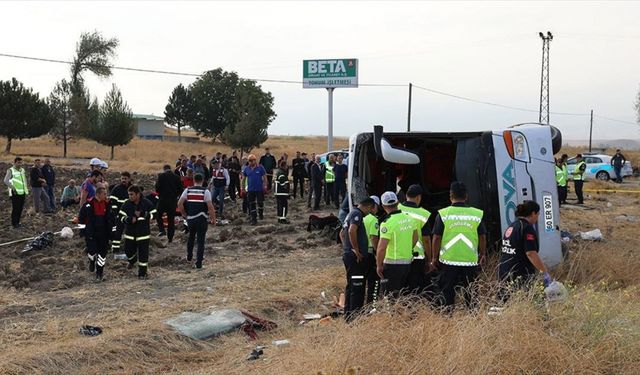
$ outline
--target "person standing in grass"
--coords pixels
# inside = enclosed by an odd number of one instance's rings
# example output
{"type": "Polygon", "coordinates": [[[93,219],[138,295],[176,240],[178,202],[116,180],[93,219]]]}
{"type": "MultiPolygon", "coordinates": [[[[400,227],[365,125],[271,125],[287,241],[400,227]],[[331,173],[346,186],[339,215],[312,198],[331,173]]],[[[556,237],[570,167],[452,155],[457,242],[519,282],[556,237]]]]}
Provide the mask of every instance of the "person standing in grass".
{"type": "Polygon", "coordinates": [[[34,165],[31,169],[30,174],[30,179],[33,201],[35,213],[39,213],[41,210],[40,206],[42,203],[42,210],[44,213],[48,213],[52,212],[51,205],[49,201],[49,197],[45,191],[45,187],[47,186],[47,183],[42,172],[42,167],[43,165],[41,159],[34,159],[34,165]]]}
{"type": "Polygon", "coordinates": [[[551,278],[544,263],[538,254],[539,248],[538,236],[534,226],[538,220],[540,209],[539,204],[533,201],[525,201],[517,206],[516,213],[517,218],[505,231],[502,241],[501,257],[498,266],[498,276],[503,285],[501,298],[505,303],[509,296],[509,289],[526,287],[535,278],[538,273],[542,274],[545,288],[551,282],[551,278]]]}
{"type": "Polygon", "coordinates": [[[209,222],[215,224],[215,209],[212,202],[211,192],[203,186],[204,177],[200,174],[196,174],[194,177],[195,182],[194,186],[188,188],[183,191],[178,202],[179,209],[186,221],[189,229],[189,235],[187,243],[187,262],[193,261],[193,250],[195,242],[197,241],[196,261],[194,265],[195,269],[201,269],[203,261],[204,253],[205,238],[209,222]]]}
{"type": "Polygon", "coordinates": [[[46,184],[44,188],[45,192],[49,199],[50,205],[50,209],[55,212],[55,194],[54,190],[55,180],[55,172],[52,166],[49,158],[44,158],[44,164],[42,167],[42,172],[44,179],[45,177],[46,184]]]}
{"type": "Polygon", "coordinates": [[[85,231],[85,235],[87,247],[87,253],[89,260],[89,272],[96,272],[96,281],[104,281],[104,268],[106,264],[107,251],[109,243],[109,239],[114,222],[113,215],[107,200],[107,193],[105,188],[101,186],[97,188],[95,197],[87,201],[83,209],[85,218],[84,222],[86,223],[85,231]]]}
{"type": "Polygon", "coordinates": [[[23,210],[26,197],[29,193],[28,188],[26,173],[23,167],[23,161],[21,157],[16,157],[14,160],[13,166],[7,170],[4,180],[5,185],[7,185],[9,189],[9,194],[12,203],[11,222],[13,228],[19,228],[21,216],[23,210]]]}
{"type": "Polygon", "coordinates": [[[142,196],[142,189],[136,185],[131,185],[128,190],[128,200],[123,204],[119,213],[119,219],[125,224],[124,235],[124,247],[129,263],[127,268],[131,270],[137,263],[138,267],[138,279],[147,279],[147,273],[149,254],[150,230],[150,222],[155,218],[156,210],[151,202],[142,196]]]}

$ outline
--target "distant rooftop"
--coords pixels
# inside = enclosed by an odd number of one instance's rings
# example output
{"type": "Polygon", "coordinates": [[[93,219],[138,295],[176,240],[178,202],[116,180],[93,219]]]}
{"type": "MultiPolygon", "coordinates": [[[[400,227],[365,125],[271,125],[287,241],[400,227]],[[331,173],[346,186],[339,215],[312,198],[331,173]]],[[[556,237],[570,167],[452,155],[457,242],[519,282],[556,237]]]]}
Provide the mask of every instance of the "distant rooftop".
{"type": "Polygon", "coordinates": [[[141,114],[134,114],[133,117],[134,119],[153,120],[164,121],[165,118],[163,117],[153,115],[141,114]]]}

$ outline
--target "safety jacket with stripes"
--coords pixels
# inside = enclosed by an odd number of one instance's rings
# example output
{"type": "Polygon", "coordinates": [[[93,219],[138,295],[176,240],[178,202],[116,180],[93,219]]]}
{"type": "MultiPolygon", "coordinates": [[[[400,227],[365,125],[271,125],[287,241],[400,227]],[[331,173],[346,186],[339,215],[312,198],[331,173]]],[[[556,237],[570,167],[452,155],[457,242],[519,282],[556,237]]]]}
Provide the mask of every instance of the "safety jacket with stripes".
{"type": "Polygon", "coordinates": [[[586,163],[583,161],[581,161],[577,163],[573,172],[573,180],[576,181],[580,181],[584,179],[584,174],[586,170],[586,163]]]}
{"type": "Polygon", "coordinates": [[[328,160],[325,164],[325,174],[324,179],[326,183],[331,183],[335,182],[335,178],[334,165],[330,164],[328,160]]]}
{"type": "MultiPolygon", "coordinates": [[[[416,224],[416,228],[419,234],[422,233],[422,229],[427,223],[430,217],[430,212],[425,209],[421,207],[412,207],[404,204],[400,204],[398,208],[402,212],[414,219],[416,224]]],[[[425,259],[425,252],[422,240],[422,235],[420,235],[419,240],[413,250],[417,255],[414,254],[414,259],[425,259]]]]}
{"type": "MultiPolygon", "coordinates": [[[[14,189],[17,195],[24,195],[28,194],[28,189],[25,169],[23,168],[18,169],[14,166],[10,168],[11,174],[11,178],[10,182],[14,189]]],[[[9,187],[9,194],[10,196],[15,193],[9,187]]]]}
{"type": "Polygon", "coordinates": [[[111,189],[111,192],[109,197],[110,205],[112,212],[117,215],[119,212],[121,207],[128,198],[128,189],[130,185],[126,185],[118,184],[111,189]]]}
{"type": "Polygon", "coordinates": [[[483,215],[483,211],[472,207],[450,206],[438,211],[444,227],[439,254],[439,261],[444,264],[458,266],[474,266],[478,265],[478,250],[479,240],[478,229],[481,224],[483,215]]]}
{"type": "Polygon", "coordinates": [[[156,213],[156,209],[150,201],[143,197],[141,197],[139,202],[135,205],[131,200],[126,200],[123,204],[119,212],[119,219],[125,224],[124,235],[125,240],[130,240],[141,241],[150,239],[150,225],[156,213]],[[134,224],[133,219],[137,210],[140,214],[137,218],[134,224]]]}
{"type": "Polygon", "coordinates": [[[567,181],[566,177],[565,172],[562,167],[560,167],[556,165],[555,168],[557,186],[564,187],[567,185],[567,181]]]}
{"type": "Polygon", "coordinates": [[[279,178],[275,183],[275,196],[282,196],[289,197],[290,187],[289,181],[285,178],[281,179],[279,178]]]}
{"type": "Polygon", "coordinates": [[[201,186],[194,186],[186,189],[187,199],[185,203],[185,208],[187,215],[187,219],[190,220],[202,216],[208,219],[208,206],[205,200],[206,188],[201,186]]]}

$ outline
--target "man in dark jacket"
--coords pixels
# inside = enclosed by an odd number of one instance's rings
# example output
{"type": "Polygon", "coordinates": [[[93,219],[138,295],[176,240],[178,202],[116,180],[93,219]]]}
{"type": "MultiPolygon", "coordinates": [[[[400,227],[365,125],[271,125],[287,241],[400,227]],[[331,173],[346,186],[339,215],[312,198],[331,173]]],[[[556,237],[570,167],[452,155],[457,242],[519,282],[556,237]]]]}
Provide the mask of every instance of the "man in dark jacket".
{"type": "Polygon", "coordinates": [[[241,189],[240,180],[241,166],[238,157],[234,155],[230,159],[228,165],[228,171],[230,179],[230,183],[228,189],[229,196],[232,201],[236,203],[236,196],[241,194],[241,189]]]}
{"type": "Polygon", "coordinates": [[[86,226],[85,233],[89,262],[89,272],[96,272],[96,281],[103,281],[104,268],[106,263],[106,259],[110,233],[114,222],[113,216],[108,203],[106,189],[103,187],[97,187],[95,197],[89,199],[83,208],[86,226]]]}
{"type": "Polygon", "coordinates": [[[171,172],[171,167],[168,165],[164,165],[164,172],[159,175],[155,185],[155,189],[158,194],[157,221],[160,236],[167,235],[167,238],[170,244],[174,238],[175,226],[174,220],[177,206],[177,201],[183,189],[180,177],[171,172]],[[162,217],[165,212],[167,216],[167,233],[165,230],[162,217]]]}
{"type": "Polygon", "coordinates": [[[44,164],[41,169],[41,170],[46,182],[44,189],[46,193],[49,198],[50,204],[51,211],[55,211],[55,195],[54,191],[55,179],[55,172],[52,166],[51,167],[51,162],[49,158],[44,158],[44,164]]]}
{"type": "Polygon", "coordinates": [[[34,209],[36,213],[40,212],[40,204],[43,203],[42,211],[46,213],[51,213],[51,205],[49,201],[49,196],[45,193],[45,188],[47,184],[43,174],[42,173],[42,161],[39,159],[34,159],[34,165],[30,171],[30,183],[33,197],[34,209]]]}
{"type": "MultiPolygon", "coordinates": [[[[120,183],[112,187],[109,199],[112,213],[116,218],[121,208],[121,207],[128,198],[128,189],[132,184],[130,172],[122,171],[121,176],[120,183]]],[[[127,258],[121,252],[121,242],[124,225],[121,221],[116,221],[112,228],[111,237],[112,242],[111,244],[112,251],[114,255],[114,259],[120,259],[124,260],[127,258]]]]}
{"type": "Polygon", "coordinates": [[[310,195],[313,194],[313,199],[314,203],[313,206],[313,210],[319,210],[319,208],[322,192],[322,185],[324,181],[324,175],[320,166],[320,157],[316,156],[314,161],[310,166],[310,182],[311,188],[310,195]]]}
{"type": "Polygon", "coordinates": [[[276,160],[274,156],[270,154],[270,149],[265,147],[265,154],[259,159],[259,164],[263,166],[266,171],[267,175],[267,190],[271,190],[273,182],[273,172],[277,165],[276,160]]]}
{"type": "Polygon", "coordinates": [[[306,172],[305,169],[305,162],[301,155],[300,150],[296,154],[296,158],[293,159],[292,164],[293,189],[293,197],[296,198],[297,190],[299,184],[300,197],[303,198],[304,196],[304,184],[306,172]]]}
{"type": "Polygon", "coordinates": [[[151,202],[142,196],[142,189],[136,185],[131,185],[128,190],[129,199],[123,204],[119,213],[119,219],[125,224],[124,235],[124,247],[129,263],[127,268],[130,269],[136,264],[138,265],[138,279],[147,279],[147,273],[149,253],[150,231],[150,222],[155,218],[156,210],[151,202]]]}
{"type": "Polygon", "coordinates": [[[616,149],[616,154],[612,157],[611,161],[611,165],[614,167],[614,170],[616,177],[615,183],[622,183],[623,181],[621,173],[621,171],[623,167],[626,162],[626,159],[619,149],[617,151],[616,149]]]}

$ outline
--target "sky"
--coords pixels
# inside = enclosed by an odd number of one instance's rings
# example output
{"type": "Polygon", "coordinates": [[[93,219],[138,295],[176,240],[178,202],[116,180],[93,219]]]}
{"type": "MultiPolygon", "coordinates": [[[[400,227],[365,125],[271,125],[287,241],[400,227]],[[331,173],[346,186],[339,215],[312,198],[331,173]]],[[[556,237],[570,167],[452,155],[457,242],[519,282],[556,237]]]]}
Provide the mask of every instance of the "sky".
{"type": "MultiPolygon", "coordinates": [[[[198,74],[219,67],[237,72],[243,78],[301,81],[303,59],[359,58],[359,83],[396,85],[336,89],[334,93],[334,134],[341,137],[368,130],[378,123],[390,131],[406,130],[409,84],[481,101],[533,110],[521,111],[462,100],[413,87],[411,125],[413,131],[465,131],[499,129],[515,124],[538,121],[542,41],[537,33],[550,31],[555,35],[550,47],[550,111],[577,115],[550,114],[550,122],[561,130],[565,139],[589,139],[589,110],[594,110],[594,139],[640,139],[640,128],[635,122],[634,101],[640,88],[640,2],[559,2],[452,2],[286,1],[182,2],[156,1],[134,2],[4,2],[0,2],[0,53],[71,61],[80,33],[95,30],[121,41],[113,65],[198,74]]],[[[327,135],[328,101],[325,89],[303,89],[301,84],[258,82],[274,95],[276,117],[268,131],[275,135],[327,135]]],[[[102,81],[86,73],[87,87],[101,100],[115,83],[134,113],[162,115],[172,89],[179,84],[190,85],[197,77],[114,70],[113,76],[102,81]]],[[[69,65],[15,59],[0,56],[0,80],[16,78],[46,97],[57,81],[69,77],[69,65]]]]}

